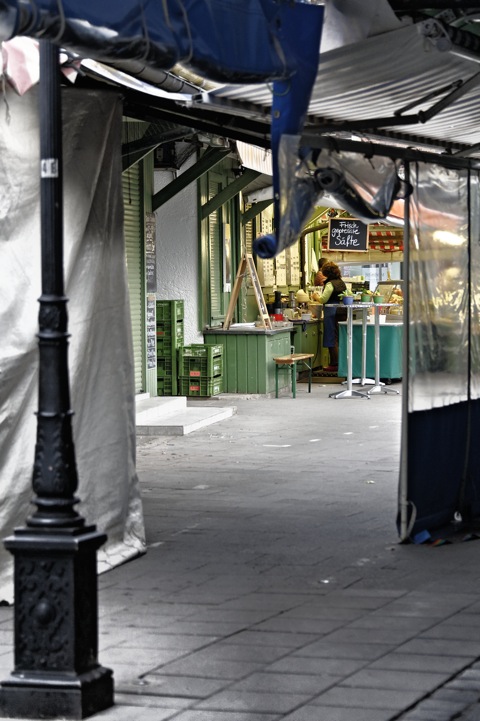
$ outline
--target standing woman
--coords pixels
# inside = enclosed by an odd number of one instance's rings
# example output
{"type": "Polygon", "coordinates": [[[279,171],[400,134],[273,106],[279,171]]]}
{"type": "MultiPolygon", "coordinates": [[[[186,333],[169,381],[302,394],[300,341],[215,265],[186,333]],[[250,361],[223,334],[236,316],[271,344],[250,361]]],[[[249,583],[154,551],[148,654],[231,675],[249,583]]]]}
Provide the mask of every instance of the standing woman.
{"type": "Polygon", "coordinates": [[[323,290],[323,286],[326,280],[326,279],[322,272],[322,268],[323,266],[327,261],[324,257],[320,257],[318,261],[318,270],[315,275],[314,280],[314,286],[322,286],[322,290],[323,290]]]}
{"type": "MultiPolygon", "coordinates": [[[[338,372],[338,324],[340,320],[345,320],[347,316],[347,309],[341,306],[336,307],[324,307],[324,323],[323,346],[329,349],[330,365],[324,369],[330,372],[338,372]]],[[[324,304],[340,304],[341,302],[339,295],[345,291],[346,285],[341,276],[340,268],[334,262],[325,262],[321,268],[321,272],[325,279],[323,287],[323,292],[321,294],[317,291],[313,293],[313,299],[317,302],[324,304]]]]}

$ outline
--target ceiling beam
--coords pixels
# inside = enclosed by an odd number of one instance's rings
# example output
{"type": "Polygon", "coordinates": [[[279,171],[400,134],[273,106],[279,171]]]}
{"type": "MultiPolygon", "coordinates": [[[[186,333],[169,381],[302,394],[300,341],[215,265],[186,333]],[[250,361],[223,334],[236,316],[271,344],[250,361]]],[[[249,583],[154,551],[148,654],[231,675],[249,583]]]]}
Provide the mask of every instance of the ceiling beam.
{"type": "Polygon", "coordinates": [[[134,141],[122,144],[122,171],[126,170],[138,162],[150,152],[161,145],[170,142],[177,140],[182,140],[188,133],[192,134],[192,130],[188,128],[178,127],[177,129],[150,135],[134,141]]]}
{"type": "MultiPolygon", "coordinates": [[[[240,115],[213,112],[196,106],[185,108],[176,103],[122,88],[125,116],[149,122],[170,122],[192,127],[199,131],[207,132],[234,140],[240,140],[265,148],[270,148],[270,126],[268,118],[246,118],[240,115]]],[[[381,143],[385,149],[389,146],[389,152],[377,153],[396,157],[409,155],[409,149],[413,146],[419,146],[425,150],[430,149],[433,158],[436,150],[470,153],[471,144],[447,141],[397,129],[377,129],[369,134],[372,146],[378,148],[377,143],[381,143]]],[[[340,130],[354,131],[347,123],[343,126],[329,118],[308,115],[303,132],[302,144],[312,147],[328,147],[333,150],[342,145],[340,139],[328,137],[331,132],[336,133],[340,130]]],[[[82,81],[82,87],[99,88],[99,83],[85,77],[82,81]]],[[[357,147],[359,153],[366,144],[355,144],[351,147],[357,147]]],[[[108,86],[101,85],[108,93],[108,86]]]]}
{"type": "Polygon", "coordinates": [[[250,183],[258,177],[262,173],[247,168],[242,174],[229,184],[210,200],[201,207],[201,219],[204,219],[238,194],[250,183]]]}
{"type": "Polygon", "coordinates": [[[429,162],[452,168],[463,168],[480,169],[480,159],[461,157],[444,152],[436,153],[421,149],[383,144],[379,142],[356,141],[340,138],[330,138],[326,136],[321,136],[304,132],[302,136],[302,143],[307,146],[320,149],[324,148],[336,151],[356,152],[366,157],[380,156],[409,161],[429,162]]]}
{"type": "MultiPolygon", "coordinates": [[[[122,93],[124,100],[124,116],[150,122],[169,122],[192,127],[196,130],[235,140],[241,140],[267,149],[271,148],[270,135],[271,131],[269,118],[259,119],[237,115],[233,112],[217,112],[202,105],[184,106],[164,98],[157,98],[138,91],[122,88],[122,93]]],[[[98,88],[98,84],[89,79],[83,79],[83,86],[98,88]]]]}
{"type": "Polygon", "coordinates": [[[152,200],[152,210],[155,211],[178,193],[211,169],[230,153],[230,148],[211,148],[192,166],[186,170],[162,189],[153,195],[152,200]]]}
{"type": "Polygon", "coordinates": [[[273,204],[274,200],[272,196],[272,198],[254,203],[252,206],[241,215],[241,221],[242,225],[246,225],[247,223],[251,221],[264,210],[268,207],[273,204]]]}
{"type": "Polygon", "coordinates": [[[267,185],[269,186],[248,191],[244,196],[246,203],[251,204],[266,200],[271,200],[273,203],[274,196],[273,185],[267,185]]]}

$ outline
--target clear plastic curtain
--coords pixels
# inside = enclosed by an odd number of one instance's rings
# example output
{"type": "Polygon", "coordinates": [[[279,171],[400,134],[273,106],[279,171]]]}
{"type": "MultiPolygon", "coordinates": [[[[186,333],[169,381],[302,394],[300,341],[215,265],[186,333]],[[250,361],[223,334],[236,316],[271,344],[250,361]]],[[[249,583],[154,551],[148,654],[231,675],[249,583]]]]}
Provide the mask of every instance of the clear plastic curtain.
{"type": "Polygon", "coordinates": [[[471,171],[470,176],[470,334],[470,384],[469,388],[470,396],[467,432],[467,461],[460,494],[460,511],[466,519],[477,519],[480,515],[480,456],[477,439],[480,434],[480,178],[479,173],[471,171]]]}
{"type": "Polygon", "coordinates": [[[471,311],[470,354],[470,397],[475,400],[480,399],[480,173],[471,171],[470,188],[470,253],[471,311]]]}
{"type": "Polygon", "coordinates": [[[449,169],[436,164],[416,163],[410,165],[409,174],[414,193],[409,201],[409,229],[406,276],[408,281],[406,317],[407,347],[404,414],[402,437],[402,458],[399,497],[399,527],[401,539],[420,542],[452,532],[473,519],[480,511],[477,488],[480,483],[480,450],[475,440],[480,429],[479,379],[480,359],[479,325],[480,285],[479,179],[477,173],[464,169],[449,169]]]}
{"type": "Polygon", "coordinates": [[[410,332],[411,336],[409,366],[409,411],[424,410],[452,404],[467,399],[468,389],[469,315],[468,171],[447,169],[437,165],[416,164],[411,166],[411,180],[414,190],[410,219],[409,273],[410,277],[409,298],[410,332]]]}

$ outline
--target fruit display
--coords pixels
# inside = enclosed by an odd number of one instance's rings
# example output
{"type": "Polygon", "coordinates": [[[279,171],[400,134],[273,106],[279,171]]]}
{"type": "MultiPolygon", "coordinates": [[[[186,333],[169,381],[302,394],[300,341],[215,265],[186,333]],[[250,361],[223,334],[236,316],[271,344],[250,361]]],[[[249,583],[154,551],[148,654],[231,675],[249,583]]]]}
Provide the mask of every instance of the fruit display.
{"type": "Polygon", "coordinates": [[[390,297],[390,301],[388,302],[395,303],[396,303],[400,305],[403,305],[403,293],[402,289],[397,286],[397,287],[394,288],[390,297]]]}

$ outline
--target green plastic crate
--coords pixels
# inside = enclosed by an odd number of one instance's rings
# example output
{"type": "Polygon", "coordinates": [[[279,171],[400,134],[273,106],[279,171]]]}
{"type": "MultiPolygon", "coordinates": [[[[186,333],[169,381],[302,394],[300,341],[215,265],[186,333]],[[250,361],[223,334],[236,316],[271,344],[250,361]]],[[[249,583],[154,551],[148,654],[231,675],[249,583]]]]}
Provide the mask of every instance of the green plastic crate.
{"type": "Polygon", "coordinates": [[[170,377],[157,378],[157,390],[158,396],[176,396],[178,386],[176,377],[172,376],[170,377]]]}
{"type": "Polygon", "coordinates": [[[183,346],[184,338],[184,330],[183,321],[178,321],[174,323],[170,322],[162,323],[157,323],[156,334],[156,339],[157,357],[172,357],[176,355],[176,351],[183,346]]]}
{"type": "Polygon", "coordinates": [[[157,321],[178,320],[184,320],[184,300],[158,300],[156,303],[156,313],[157,321]]]}
{"type": "Polygon", "coordinates": [[[178,375],[185,377],[208,377],[212,378],[218,376],[223,375],[223,355],[216,355],[201,357],[190,357],[183,354],[184,348],[179,349],[179,368],[178,375]]]}
{"type": "Polygon", "coordinates": [[[183,321],[170,321],[158,322],[157,320],[156,326],[156,330],[157,338],[161,337],[170,336],[174,338],[181,338],[183,344],[184,332],[184,326],[183,321]]]}
{"type": "Polygon", "coordinates": [[[223,345],[221,344],[212,345],[204,344],[193,344],[186,346],[184,346],[181,353],[182,357],[205,357],[210,358],[216,356],[223,356],[223,345]]]}
{"type": "Polygon", "coordinates": [[[181,343],[177,342],[170,336],[166,336],[161,338],[157,338],[156,349],[157,347],[157,357],[169,357],[171,358],[176,357],[177,350],[181,347],[181,343]]]}
{"type": "Polygon", "coordinates": [[[176,353],[172,356],[168,357],[161,357],[157,356],[157,378],[177,376],[177,368],[176,353]]]}
{"type": "Polygon", "coordinates": [[[178,394],[184,396],[212,396],[220,394],[223,389],[223,377],[213,378],[189,378],[179,377],[178,382],[178,394]]]}

